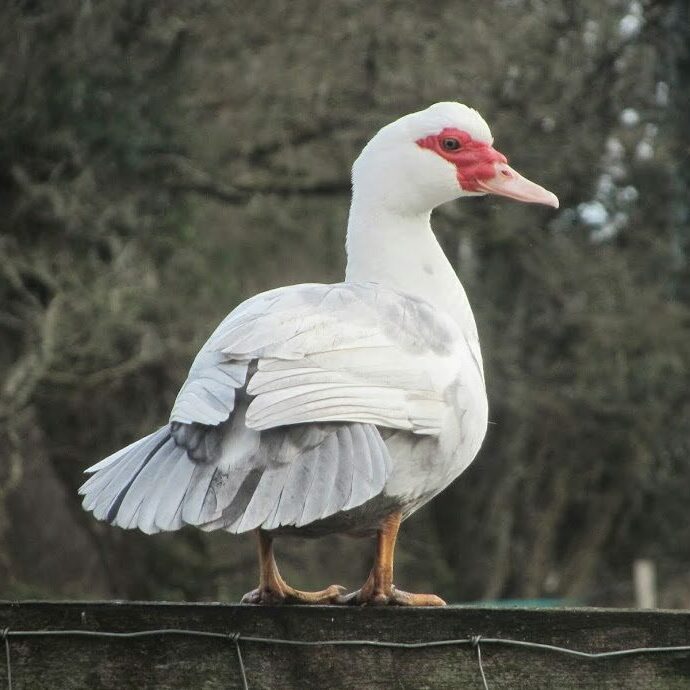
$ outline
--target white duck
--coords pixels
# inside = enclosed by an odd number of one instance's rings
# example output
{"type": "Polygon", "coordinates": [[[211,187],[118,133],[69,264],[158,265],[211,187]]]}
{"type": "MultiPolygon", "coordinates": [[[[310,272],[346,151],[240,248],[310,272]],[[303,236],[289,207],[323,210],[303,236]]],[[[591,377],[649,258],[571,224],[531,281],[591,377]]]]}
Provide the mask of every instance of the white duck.
{"type": "Polygon", "coordinates": [[[490,129],[475,109],[447,101],[406,116],[381,129],[366,146],[353,167],[353,193],[347,233],[347,269],[344,283],[292,285],[260,294],[241,304],[221,323],[198,354],[175,403],[169,424],[90,468],[91,478],[81,487],[84,508],[112,524],[151,533],[189,525],[238,533],[256,529],[259,539],[260,585],[243,599],[253,603],[338,603],[436,605],[445,603],[436,595],[412,594],[396,589],[392,582],[394,546],[400,522],[442,490],[472,462],[480,447],[487,427],[487,402],[477,329],[466,294],[430,228],[431,210],[455,198],[491,193],[557,207],[557,197],[516,173],[493,147],[490,129]],[[316,536],[335,532],[378,536],[374,566],[363,588],[347,596],[336,584],[318,592],[301,592],[287,585],[278,572],[272,552],[273,536],[282,533],[316,536]]]}

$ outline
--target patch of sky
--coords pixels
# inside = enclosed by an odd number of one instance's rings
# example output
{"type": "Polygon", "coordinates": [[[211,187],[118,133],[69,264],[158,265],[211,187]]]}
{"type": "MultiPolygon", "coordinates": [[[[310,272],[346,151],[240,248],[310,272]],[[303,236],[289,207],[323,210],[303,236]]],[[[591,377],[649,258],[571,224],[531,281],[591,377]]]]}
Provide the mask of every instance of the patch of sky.
{"type": "Polygon", "coordinates": [[[589,226],[601,226],[608,220],[609,216],[608,212],[605,207],[600,201],[592,200],[593,201],[584,202],[578,205],[577,209],[580,220],[585,224],[589,226]]]}
{"type": "Polygon", "coordinates": [[[627,40],[633,38],[639,34],[643,24],[643,16],[642,7],[640,3],[635,0],[628,5],[626,13],[619,22],[618,31],[620,37],[627,40]]]}
{"type": "Polygon", "coordinates": [[[623,125],[628,127],[632,127],[640,123],[640,116],[637,110],[628,107],[623,110],[620,115],[620,119],[623,125]]]}

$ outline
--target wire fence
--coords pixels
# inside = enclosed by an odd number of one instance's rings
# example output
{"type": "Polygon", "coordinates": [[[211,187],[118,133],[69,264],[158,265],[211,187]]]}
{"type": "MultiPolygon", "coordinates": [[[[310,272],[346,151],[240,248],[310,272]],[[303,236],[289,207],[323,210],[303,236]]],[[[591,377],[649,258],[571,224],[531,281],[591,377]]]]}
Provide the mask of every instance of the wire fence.
{"type": "Polygon", "coordinates": [[[0,633],[5,646],[7,689],[13,690],[11,649],[9,641],[13,638],[67,637],[78,637],[104,639],[138,639],[150,637],[171,636],[195,638],[210,638],[227,640],[234,645],[244,690],[250,689],[240,643],[302,647],[346,646],[409,649],[425,649],[443,647],[466,647],[475,650],[479,674],[484,690],[490,690],[482,661],[481,646],[517,647],[543,651],[584,659],[597,660],[644,655],[690,653],[690,645],[628,648],[603,652],[586,652],[566,647],[515,639],[486,637],[479,635],[464,638],[417,642],[399,642],[375,640],[301,640],[242,635],[238,632],[225,633],[201,630],[169,628],[165,629],[151,629],[127,632],[92,631],[72,629],[58,630],[14,630],[5,627],[0,633]]]}

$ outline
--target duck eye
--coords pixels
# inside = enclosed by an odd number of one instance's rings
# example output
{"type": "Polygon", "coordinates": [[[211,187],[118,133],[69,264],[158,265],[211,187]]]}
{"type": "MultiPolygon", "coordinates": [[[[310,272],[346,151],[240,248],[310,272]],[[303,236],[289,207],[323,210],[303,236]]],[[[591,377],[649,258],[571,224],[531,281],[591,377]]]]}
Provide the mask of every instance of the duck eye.
{"type": "Polygon", "coordinates": [[[444,137],[441,142],[442,148],[446,151],[456,151],[460,149],[461,145],[460,141],[456,138],[452,137],[444,137]]]}

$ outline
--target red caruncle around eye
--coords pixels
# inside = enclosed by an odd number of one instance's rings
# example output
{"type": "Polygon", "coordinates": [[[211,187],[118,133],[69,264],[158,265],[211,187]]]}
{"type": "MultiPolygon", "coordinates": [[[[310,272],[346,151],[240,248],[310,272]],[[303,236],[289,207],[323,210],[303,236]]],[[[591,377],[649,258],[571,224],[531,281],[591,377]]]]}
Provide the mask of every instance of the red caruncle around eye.
{"type": "MultiPolygon", "coordinates": [[[[507,163],[507,159],[502,154],[495,150],[489,142],[473,139],[469,133],[455,128],[445,128],[436,134],[429,135],[416,141],[417,145],[435,153],[454,165],[458,182],[461,188],[466,191],[480,191],[479,181],[493,178],[497,173],[495,163],[507,163]]],[[[500,173],[505,176],[505,170],[500,173]]]]}

